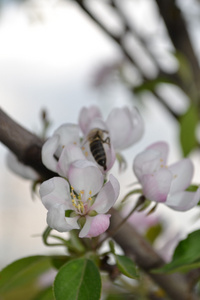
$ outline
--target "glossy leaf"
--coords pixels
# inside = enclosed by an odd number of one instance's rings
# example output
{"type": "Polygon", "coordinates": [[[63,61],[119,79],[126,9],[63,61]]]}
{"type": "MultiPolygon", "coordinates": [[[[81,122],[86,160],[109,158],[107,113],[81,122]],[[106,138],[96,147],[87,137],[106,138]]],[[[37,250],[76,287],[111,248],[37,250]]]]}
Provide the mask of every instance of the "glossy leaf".
{"type": "Polygon", "coordinates": [[[200,267],[200,230],[197,230],[188,235],[188,237],[180,242],[176,248],[171,262],[156,270],[153,270],[153,273],[170,273],[178,271],[186,271],[200,267]]]}
{"type": "Polygon", "coordinates": [[[55,299],[58,300],[99,300],[101,295],[101,280],[99,271],[95,264],[91,260],[84,258],[76,259],[69,262],[62,267],[58,273],[55,280],[54,285],[54,291],[55,299]]]}
{"type": "Polygon", "coordinates": [[[125,256],[121,255],[115,255],[116,259],[116,262],[118,267],[122,274],[128,277],[136,279],[139,277],[138,271],[133,261],[129,258],[125,256]]]}

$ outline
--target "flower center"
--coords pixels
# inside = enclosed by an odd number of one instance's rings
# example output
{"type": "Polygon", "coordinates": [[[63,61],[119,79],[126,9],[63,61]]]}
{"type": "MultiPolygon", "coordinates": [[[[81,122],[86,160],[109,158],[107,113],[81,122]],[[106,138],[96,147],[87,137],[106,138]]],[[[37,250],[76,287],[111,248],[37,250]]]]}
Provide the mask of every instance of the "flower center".
{"type": "Polygon", "coordinates": [[[90,208],[92,200],[91,194],[92,196],[92,191],[89,192],[90,197],[86,200],[86,201],[82,199],[84,194],[84,190],[81,190],[78,195],[74,190],[74,189],[71,185],[71,200],[74,207],[77,213],[81,215],[85,215],[87,212],[89,206],[90,208]]]}

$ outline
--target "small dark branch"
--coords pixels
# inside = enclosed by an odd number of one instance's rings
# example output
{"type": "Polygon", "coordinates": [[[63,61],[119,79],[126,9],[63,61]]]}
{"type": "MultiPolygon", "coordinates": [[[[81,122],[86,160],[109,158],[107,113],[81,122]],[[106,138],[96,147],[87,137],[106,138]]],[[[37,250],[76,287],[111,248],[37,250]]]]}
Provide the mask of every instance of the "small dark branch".
{"type": "Polygon", "coordinates": [[[47,179],[57,175],[57,174],[52,172],[45,167],[42,162],[41,157],[41,148],[43,143],[41,139],[21,126],[13,120],[4,112],[0,108],[0,141],[12,151],[23,164],[30,166],[38,172],[41,176],[41,180],[47,179]]]}
{"type": "Polygon", "coordinates": [[[107,256],[106,256],[101,260],[101,264],[100,267],[102,271],[106,271],[109,275],[109,276],[112,281],[114,280],[121,274],[117,266],[115,265],[110,265],[108,262],[109,257],[107,256]]]}

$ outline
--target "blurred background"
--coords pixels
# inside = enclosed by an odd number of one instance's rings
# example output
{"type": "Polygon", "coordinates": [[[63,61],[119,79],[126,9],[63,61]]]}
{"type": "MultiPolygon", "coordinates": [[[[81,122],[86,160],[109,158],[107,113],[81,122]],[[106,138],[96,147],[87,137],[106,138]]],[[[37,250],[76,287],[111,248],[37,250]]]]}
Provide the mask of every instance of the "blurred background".
{"type": "MultiPolygon", "coordinates": [[[[51,124],[48,133],[48,137],[60,125],[67,122],[77,123],[80,109],[84,106],[98,105],[105,119],[114,106],[137,106],[145,122],[145,134],[137,144],[122,152],[128,163],[127,171],[120,174],[116,163],[112,172],[121,182],[121,198],[125,194],[130,184],[135,181],[132,169],[132,163],[135,155],[150,144],[159,140],[164,140],[170,144],[169,164],[185,156],[190,157],[195,165],[194,183],[200,184],[199,158],[200,80],[199,60],[200,56],[200,1],[148,0],[93,0],[89,1],[51,0],[0,0],[0,103],[3,110],[24,127],[38,134],[42,133],[42,110],[46,111],[51,124]]],[[[0,143],[0,162],[1,166],[0,179],[0,268],[20,257],[37,254],[46,254],[51,251],[42,244],[41,235],[46,225],[46,211],[37,196],[31,197],[31,182],[18,177],[7,168],[6,160],[8,149],[0,143]]],[[[200,226],[198,207],[186,213],[178,213],[160,205],[155,214],[164,221],[166,239],[173,233],[180,232],[180,237],[200,226]]],[[[62,252],[62,249],[52,249],[51,253],[57,251],[62,252]]],[[[159,247],[166,242],[162,240],[159,247]]]]}

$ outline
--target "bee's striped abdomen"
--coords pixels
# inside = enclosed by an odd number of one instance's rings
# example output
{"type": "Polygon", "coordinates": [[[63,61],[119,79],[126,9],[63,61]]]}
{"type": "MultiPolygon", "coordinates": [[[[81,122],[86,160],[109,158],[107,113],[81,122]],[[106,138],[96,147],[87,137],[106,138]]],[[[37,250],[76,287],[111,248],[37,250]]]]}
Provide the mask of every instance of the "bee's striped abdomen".
{"type": "Polygon", "coordinates": [[[90,149],[93,156],[96,162],[106,170],[106,156],[104,148],[101,140],[100,139],[96,139],[90,143],[90,149]]]}

